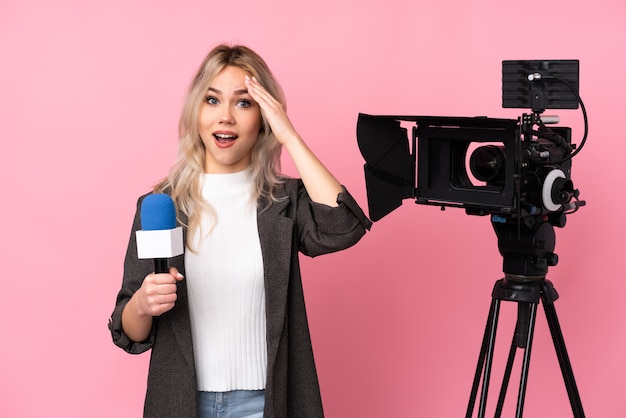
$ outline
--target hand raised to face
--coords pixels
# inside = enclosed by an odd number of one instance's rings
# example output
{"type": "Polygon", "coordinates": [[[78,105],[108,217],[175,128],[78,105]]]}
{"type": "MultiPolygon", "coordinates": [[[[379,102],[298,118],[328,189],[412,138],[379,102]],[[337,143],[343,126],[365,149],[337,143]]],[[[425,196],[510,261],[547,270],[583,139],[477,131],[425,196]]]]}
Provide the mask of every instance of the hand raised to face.
{"type": "Polygon", "coordinates": [[[298,134],[289,119],[283,105],[274,98],[258,81],[255,77],[245,76],[245,82],[249,95],[259,104],[263,116],[270,126],[272,131],[279,142],[284,145],[293,139],[298,138],[298,134]]]}

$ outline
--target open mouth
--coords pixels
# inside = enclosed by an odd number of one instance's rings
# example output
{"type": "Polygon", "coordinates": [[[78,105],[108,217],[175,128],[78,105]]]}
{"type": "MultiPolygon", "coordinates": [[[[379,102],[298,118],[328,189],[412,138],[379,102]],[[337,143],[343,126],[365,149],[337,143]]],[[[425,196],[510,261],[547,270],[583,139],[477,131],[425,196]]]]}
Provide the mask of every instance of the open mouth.
{"type": "Polygon", "coordinates": [[[219,143],[225,144],[233,142],[238,138],[238,136],[233,134],[214,134],[214,136],[219,143]]]}

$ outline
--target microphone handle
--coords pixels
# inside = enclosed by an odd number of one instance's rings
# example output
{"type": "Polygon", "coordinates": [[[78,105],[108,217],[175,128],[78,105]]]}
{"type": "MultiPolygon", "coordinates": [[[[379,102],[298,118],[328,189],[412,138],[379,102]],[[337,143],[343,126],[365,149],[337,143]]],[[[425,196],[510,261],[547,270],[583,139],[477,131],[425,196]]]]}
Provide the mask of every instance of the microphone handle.
{"type": "Polygon", "coordinates": [[[154,259],[154,265],[155,273],[159,274],[160,273],[168,273],[169,271],[169,262],[167,258],[158,258],[154,259]]]}

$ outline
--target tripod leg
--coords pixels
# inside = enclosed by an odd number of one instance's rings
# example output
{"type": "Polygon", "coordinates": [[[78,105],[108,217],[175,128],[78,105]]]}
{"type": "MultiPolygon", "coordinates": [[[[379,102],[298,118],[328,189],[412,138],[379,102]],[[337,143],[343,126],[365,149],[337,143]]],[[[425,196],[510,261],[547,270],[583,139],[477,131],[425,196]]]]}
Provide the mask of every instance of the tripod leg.
{"type": "Polygon", "coordinates": [[[473,411],[480,381],[484,368],[484,362],[488,344],[490,326],[494,312],[494,304],[495,300],[493,300],[491,304],[483,337],[476,369],[474,377],[469,401],[466,413],[466,418],[471,418],[473,411]]]}
{"type": "MultiPolygon", "coordinates": [[[[532,342],[532,333],[534,326],[536,315],[536,304],[522,302],[518,302],[518,314],[516,326],[507,361],[495,414],[496,418],[500,417],[502,412],[511,374],[517,348],[525,348],[524,364],[528,364],[530,353],[528,348],[532,342]]],[[[518,399],[518,409],[523,408],[520,404],[518,399]]],[[[522,373],[522,382],[525,382],[524,375],[522,373]]],[[[526,390],[522,388],[524,393],[526,390]]]]}
{"type": "Polygon", "coordinates": [[[501,387],[497,405],[496,410],[494,417],[499,418],[501,415],[507,391],[513,364],[517,348],[516,342],[516,338],[514,335],[511,345],[508,357],[501,387]]]}
{"type": "Polygon", "coordinates": [[[563,377],[573,414],[575,418],[584,418],[585,416],[582,404],[576,383],[574,377],[572,368],[566,348],[564,340],[553,302],[559,297],[551,282],[547,281],[542,284],[542,299],[548,324],[553,341],[563,377]]]}
{"type": "Polygon", "coordinates": [[[496,333],[499,314],[500,300],[493,298],[491,304],[486,327],[482,343],[475,375],[469,402],[466,414],[466,418],[471,418],[473,412],[481,376],[483,377],[481,396],[479,406],[478,418],[483,418],[485,415],[486,403],[492,364],[496,333]]]}
{"type": "Polygon", "coordinates": [[[537,307],[537,303],[530,303],[530,309],[528,331],[524,352],[524,357],[522,367],[522,371],[518,396],[517,410],[516,417],[521,418],[523,411],[525,396],[527,384],[529,367],[532,344],[536,319],[537,307]]]}

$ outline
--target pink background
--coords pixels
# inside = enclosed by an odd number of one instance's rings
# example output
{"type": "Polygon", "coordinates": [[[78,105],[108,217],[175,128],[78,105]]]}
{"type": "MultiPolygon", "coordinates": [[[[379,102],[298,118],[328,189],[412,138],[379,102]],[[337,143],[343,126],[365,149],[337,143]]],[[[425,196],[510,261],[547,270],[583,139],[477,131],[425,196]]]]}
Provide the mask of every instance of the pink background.
{"type": "MultiPolygon", "coordinates": [[[[191,1],[3,1],[0,5],[0,114],[4,277],[0,307],[0,417],[137,417],[141,414],[149,355],[130,356],[113,346],[106,326],[121,279],[122,262],[137,198],[166,173],[175,158],[177,121],[182,99],[193,72],[208,50],[219,42],[241,42],[254,48],[268,61],[287,93],[291,118],[303,137],[363,205],[367,206],[362,164],[355,137],[357,113],[504,117],[517,118],[523,110],[500,108],[502,59],[580,59],[580,91],[589,113],[590,129],[588,145],[574,161],[573,178],[588,205],[570,218],[566,229],[557,230],[557,249],[561,262],[548,273],[562,297],[555,303],[587,417],[626,417],[626,347],[624,242],[626,197],[623,188],[625,144],[626,5],[622,0],[513,2],[499,0],[413,1],[191,1]]],[[[464,416],[494,282],[501,277],[501,261],[488,218],[468,217],[460,210],[441,211],[409,202],[378,223],[360,244],[342,253],[302,260],[310,323],[327,417],[455,417],[464,416]]],[[[525,412],[528,417],[568,417],[571,412],[543,312],[540,307],[533,350],[525,412]]],[[[507,351],[514,318],[514,305],[504,303],[497,349],[507,351]]],[[[576,143],[582,135],[581,111],[558,111],[563,125],[572,127],[576,143]]],[[[509,391],[506,416],[510,416],[517,393],[509,391]]],[[[501,365],[491,378],[499,388],[501,365]]],[[[284,171],[295,173],[287,157],[284,171]]],[[[516,386],[520,373],[514,370],[512,386],[516,386]]],[[[496,387],[489,398],[495,403],[496,387]]]]}

